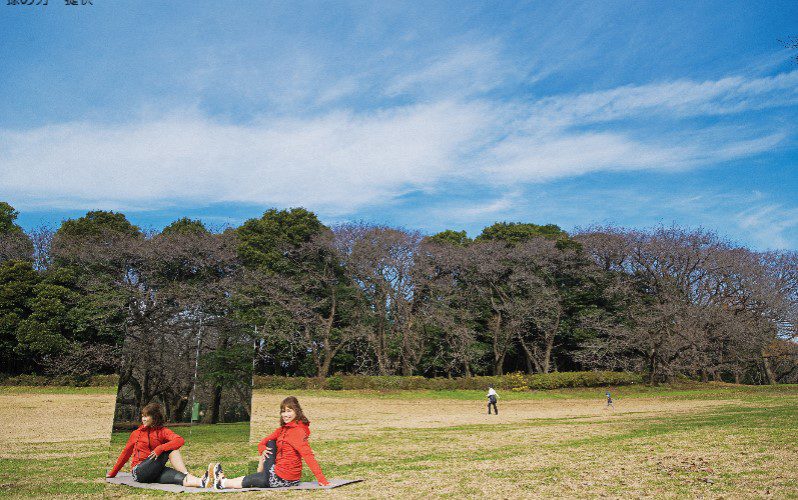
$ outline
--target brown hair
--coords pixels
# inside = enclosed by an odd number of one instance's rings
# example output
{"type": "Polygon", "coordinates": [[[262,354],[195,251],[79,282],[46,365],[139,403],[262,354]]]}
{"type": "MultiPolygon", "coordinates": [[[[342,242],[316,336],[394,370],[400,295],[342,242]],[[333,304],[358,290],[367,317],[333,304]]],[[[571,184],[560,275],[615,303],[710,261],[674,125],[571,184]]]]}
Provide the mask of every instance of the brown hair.
{"type": "MultiPolygon", "coordinates": [[[[293,396],[289,396],[282,401],[280,405],[280,411],[282,412],[284,408],[289,408],[293,409],[296,415],[295,420],[303,423],[307,425],[310,422],[304,414],[297,398],[293,396]]],[[[285,424],[280,416],[279,422],[281,426],[285,425],[285,424]]]]}
{"type": "Polygon", "coordinates": [[[164,426],[165,419],[163,413],[161,405],[157,403],[150,403],[143,408],[141,412],[144,415],[151,417],[151,422],[150,427],[155,428],[159,428],[164,426]]]}

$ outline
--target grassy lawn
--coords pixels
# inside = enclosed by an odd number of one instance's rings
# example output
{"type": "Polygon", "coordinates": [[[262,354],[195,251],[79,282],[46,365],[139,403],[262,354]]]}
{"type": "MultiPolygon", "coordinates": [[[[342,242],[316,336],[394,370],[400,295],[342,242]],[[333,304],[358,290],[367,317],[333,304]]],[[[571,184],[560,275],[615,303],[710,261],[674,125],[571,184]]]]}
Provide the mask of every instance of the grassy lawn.
{"type": "MultiPolygon", "coordinates": [[[[295,391],[312,423],[311,443],[327,477],[362,478],[365,482],[330,491],[248,493],[247,497],[279,496],[341,498],[441,498],[630,497],[665,498],[686,497],[725,498],[755,497],[798,498],[798,386],[752,387],[700,384],[675,388],[623,387],[612,390],[616,409],[604,409],[603,389],[579,389],[524,393],[500,392],[500,415],[488,417],[482,391],[405,391],[384,393],[361,391],[295,391]]],[[[124,445],[125,435],[115,435],[111,451],[108,446],[115,388],[56,389],[0,388],[0,416],[6,424],[0,433],[0,496],[128,497],[161,496],[165,494],[104,484],[100,477],[124,445]]],[[[246,423],[175,429],[188,440],[184,453],[190,468],[200,469],[211,460],[221,460],[231,475],[246,472],[252,465],[254,446],[246,442],[246,423]]],[[[253,443],[277,426],[277,404],[288,393],[262,390],[255,393],[251,429],[253,443]]],[[[313,480],[306,469],[304,480],[313,480]]]]}

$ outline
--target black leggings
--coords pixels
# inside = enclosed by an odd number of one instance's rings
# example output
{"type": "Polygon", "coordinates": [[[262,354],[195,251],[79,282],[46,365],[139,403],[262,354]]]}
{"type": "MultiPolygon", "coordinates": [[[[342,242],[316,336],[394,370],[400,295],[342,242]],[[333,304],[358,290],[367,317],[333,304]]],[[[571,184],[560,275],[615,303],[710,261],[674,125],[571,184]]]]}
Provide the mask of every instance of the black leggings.
{"type": "Polygon", "coordinates": [[[169,458],[171,451],[162,452],[157,458],[149,458],[138,464],[133,471],[133,475],[135,480],[142,483],[154,483],[183,485],[183,481],[186,476],[186,474],[165,466],[166,463],[169,458]]]}
{"type": "Polygon", "coordinates": [[[491,414],[491,405],[496,415],[498,415],[497,403],[494,401],[489,401],[488,404],[488,414],[491,414]]]}
{"type": "Polygon", "coordinates": [[[242,488],[266,488],[287,486],[297,482],[284,480],[275,474],[273,472],[277,450],[276,441],[271,440],[267,442],[267,449],[272,451],[265,459],[262,472],[251,474],[244,477],[242,481],[242,488]],[[274,481],[271,480],[273,474],[274,481]]]}

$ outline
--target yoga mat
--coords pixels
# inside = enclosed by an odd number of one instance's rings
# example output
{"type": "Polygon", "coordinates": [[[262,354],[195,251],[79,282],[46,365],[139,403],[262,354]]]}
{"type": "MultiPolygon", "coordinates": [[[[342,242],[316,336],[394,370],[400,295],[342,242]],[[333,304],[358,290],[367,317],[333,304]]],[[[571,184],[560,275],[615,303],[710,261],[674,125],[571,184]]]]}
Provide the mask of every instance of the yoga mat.
{"type": "Polygon", "coordinates": [[[349,484],[364,481],[360,479],[351,480],[343,479],[329,479],[330,486],[321,486],[316,482],[301,482],[298,486],[274,488],[254,488],[236,489],[214,490],[210,488],[184,487],[186,486],[152,483],[141,483],[134,481],[130,473],[121,472],[114,478],[105,478],[108,483],[146,489],[152,489],[173,492],[200,493],[230,493],[250,491],[269,491],[299,489],[305,490],[314,489],[331,489],[349,484]]]}

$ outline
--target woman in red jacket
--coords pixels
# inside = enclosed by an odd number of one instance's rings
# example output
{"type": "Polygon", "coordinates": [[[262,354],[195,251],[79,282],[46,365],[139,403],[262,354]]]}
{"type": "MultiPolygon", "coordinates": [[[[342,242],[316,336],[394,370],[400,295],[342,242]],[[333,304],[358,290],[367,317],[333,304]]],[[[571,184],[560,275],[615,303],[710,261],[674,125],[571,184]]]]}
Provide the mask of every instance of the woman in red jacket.
{"type": "Polygon", "coordinates": [[[262,439],[258,446],[259,462],[257,473],[230,479],[225,478],[220,463],[208,468],[215,472],[214,489],[241,488],[263,488],[293,486],[300,482],[303,458],[321,486],[329,485],[318,464],[308,443],[310,432],[308,420],[305,416],[297,399],[292,396],[284,399],[280,406],[280,426],[271,434],[262,439]]]}
{"type": "Polygon", "coordinates": [[[142,425],[132,432],[113,469],[108,473],[106,477],[115,477],[119,471],[132,456],[132,473],[134,480],[144,483],[157,483],[199,487],[206,487],[208,473],[201,479],[189,473],[183,461],[179,448],[183,446],[185,440],[163,425],[165,421],[160,404],[150,403],[142,409],[142,425]],[[167,459],[174,468],[166,467],[167,459]]]}

